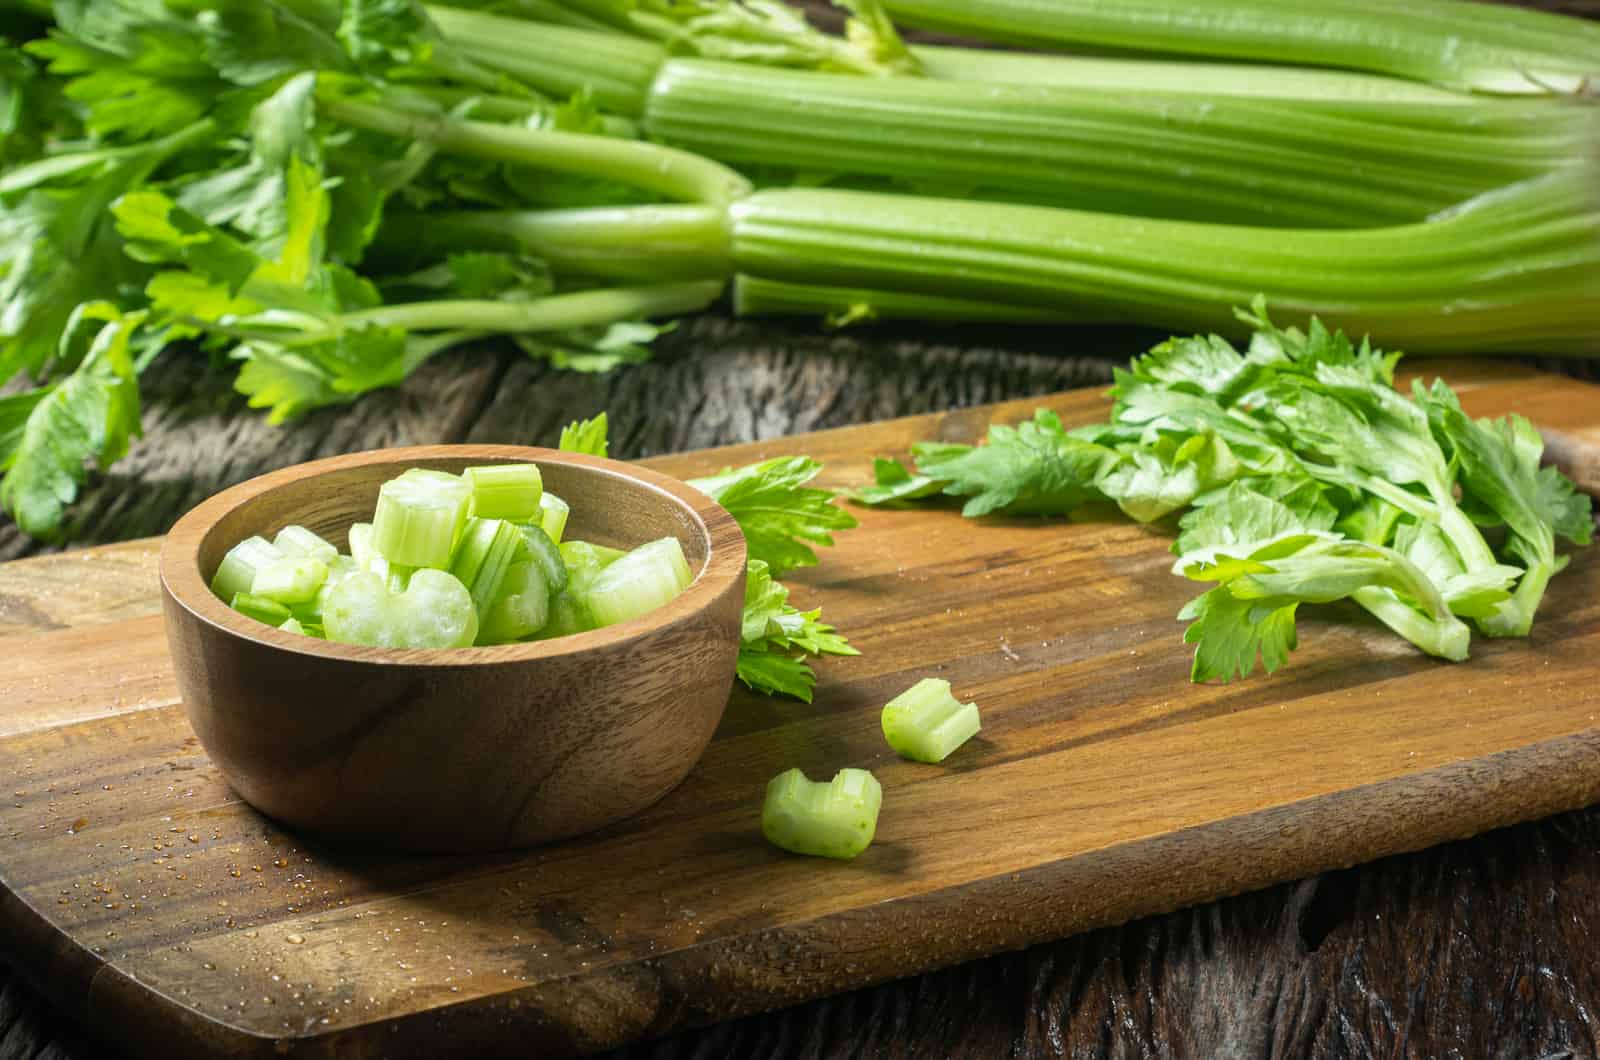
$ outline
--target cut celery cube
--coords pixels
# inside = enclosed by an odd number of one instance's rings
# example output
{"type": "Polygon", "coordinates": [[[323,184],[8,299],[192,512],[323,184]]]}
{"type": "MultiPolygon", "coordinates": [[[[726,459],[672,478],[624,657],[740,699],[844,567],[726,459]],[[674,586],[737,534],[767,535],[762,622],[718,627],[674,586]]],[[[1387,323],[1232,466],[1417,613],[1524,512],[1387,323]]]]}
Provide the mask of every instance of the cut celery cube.
{"type": "Polygon", "coordinates": [[[561,497],[545,491],[540,498],[541,515],[538,521],[540,526],[553,541],[559,544],[562,540],[570,513],[570,507],[561,497]]]}
{"type": "Polygon", "coordinates": [[[305,556],[281,558],[268,563],[257,570],[251,589],[251,595],[263,597],[288,605],[313,602],[327,577],[328,569],[322,561],[305,556]]]}
{"type": "Polygon", "coordinates": [[[569,540],[558,545],[560,558],[568,568],[592,567],[599,571],[627,554],[626,550],[612,548],[580,540],[569,540]]]}
{"type": "Polygon", "coordinates": [[[530,559],[522,559],[511,566],[503,580],[500,591],[483,618],[478,638],[480,644],[508,643],[533,636],[547,624],[550,614],[551,594],[540,567],[530,559]]]}
{"type": "Polygon", "coordinates": [[[283,528],[275,537],[273,543],[280,551],[289,556],[304,556],[316,559],[326,565],[332,562],[339,553],[333,545],[312,531],[300,525],[291,525],[283,528]]]}
{"type": "Polygon", "coordinates": [[[925,678],[891,700],[883,709],[881,716],[882,729],[889,745],[904,758],[926,763],[941,762],[980,730],[979,712],[975,703],[961,703],[952,694],[947,679],[925,678]]]}
{"type": "Polygon", "coordinates": [[[342,579],[328,595],[323,612],[324,632],[328,639],[345,643],[394,648],[442,648],[465,647],[474,643],[479,624],[470,593],[462,583],[448,572],[421,568],[413,573],[404,592],[391,592],[384,580],[369,572],[360,572],[342,579]]]}
{"type": "Polygon", "coordinates": [[[513,561],[525,548],[522,534],[516,526],[506,520],[474,518],[468,520],[449,570],[468,588],[478,613],[483,616],[498,595],[506,573],[513,561]]]}
{"type": "Polygon", "coordinates": [[[800,769],[790,769],[770,780],[762,810],[762,832],[769,841],[783,849],[802,854],[842,859],[852,859],[866,849],[873,840],[882,800],[881,785],[871,773],[861,769],[842,769],[828,782],[811,782],[800,769]]]}
{"type": "Polygon", "coordinates": [[[237,594],[250,592],[258,569],[275,560],[282,558],[283,552],[272,543],[259,536],[253,536],[242,541],[229,550],[220,564],[211,582],[212,591],[225,601],[231,601],[237,594]]]}
{"type": "Polygon", "coordinates": [[[461,475],[472,489],[470,514],[478,517],[524,521],[538,517],[541,510],[542,478],[539,467],[534,464],[500,464],[466,468],[461,475]]]}
{"type": "Polygon", "coordinates": [[[555,595],[551,598],[549,617],[536,635],[537,639],[550,639],[590,631],[598,627],[583,600],[581,595],[570,590],[555,595]]]}
{"type": "Polygon", "coordinates": [[[284,631],[302,635],[306,635],[306,631],[300,621],[291,615],[291,617],[285,620],[278,628],[284,631]]]}
{"type": "Polygon", "coordinates": [[[552,596],[565,590],[568,583],[568,570],[559,546],[539,525],[521,525],[519,528],[523,536],[528,558],[538,565],[552,596]]]}
{"type": "Polygon", "coordinates": [[[348,541],[351,559],[359,568],[379,573],[374,567],[375,562],[388,562],[376,552],[373,543],[373,528],[371,523],[354,523],[348,531],[348,541]]]}
{"type": "Polygon", "coordinates": [[[277,601],[247,593],[236,593],[230,603],[232,609],[255,620],[271,626],[280,626],[293,616],[285,605],[277,601]]]}
{"type": "Polygon", "coordinates": [[[457,535],[464,524],[472,488],[460,477],[439,471],[412,468],[382,485],[372,525],[371,547],[390,563],[419,568],[445,569],[449,567],[457,535]]]}
{"type": "Polygon", "coordinates": [[[690,584],[692,576],[678,540],[674,537],[666,537],[638,547],[607,565],[589,586],[583,598],[598,626],[609,626],[643,615],[672,600],[690,584]]]}

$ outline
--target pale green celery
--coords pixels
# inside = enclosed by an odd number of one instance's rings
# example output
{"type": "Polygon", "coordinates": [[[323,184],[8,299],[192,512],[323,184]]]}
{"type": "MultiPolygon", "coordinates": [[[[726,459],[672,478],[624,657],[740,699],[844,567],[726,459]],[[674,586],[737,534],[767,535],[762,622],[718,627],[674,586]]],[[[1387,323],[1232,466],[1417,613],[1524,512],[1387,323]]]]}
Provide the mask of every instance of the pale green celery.
{"type": "MultiPolygon", "coordinates": [[[[541,124],[555,119],[557,105],[546,98],[497,95],[430,84],[426,85],[387,85],[381,93],[381,101],[408,111],[424,114],[437,114],[441,109],[450,110],[466,105],[470,111],[460,116],[493,121],[541,124]]],[[[604,135],[634,139],[638,133],[637,124],[627,119],[608,114],[598,115],[604,135]]]]}
{"type": "MultiPolygon", "coordinates": [[[[590,14],[563,0],[508,0],[497,6],[518,17],[541,22],[595,31],[606,32],[627,28],[625,18],[613,16],[615,22],[606,21],[600,14],[590,14]]],[[[602,4],[602,14],[612,14],[610,8],[602,4]]]]}
{"type": "Polygon", "coordinates": [[[414,567],[449,568],[456,537],[466,520],[471,488],[463,479],[448,473],[413,467],[381,486],[372,526],[371,548],[390,563],[414,567]]]}
{"type": "MultiPolygon", "coordinates": [[[[525,302],[482,300],[446,300],[398,304],[344,314],[338,320],[341,326],[351,328],[370,326],[410,329],[465,328],[505,333],[527,333],[603,325],[625,320],[684,314],[704,309],[721,294],[723,280],[704,280],[691,282],[640,287],[601,289],[554,295],[525,302]]],[[[306,341],[318,341],[328,336],[312,331],[306,341]]]]}
{"type": "Polygon", "coordinates": [[[666,54],[662,45],[612,32],[600,32],[544,23],[528,23],[517,19],[439,5],[429,5],[426,12],[450,43],[483,65],[497,69],[541,91],[563,99],[584,88],[604,110],[635,117],[641,109],[650,84],[666,54]]]}
{"type": "Polygon", "coordinates": [[[738,166],[785,167],[894,182],[924,192],[1152,216],[1290,227],[1360,227],[1414,221],[1490,189],[1591,160],[1600,141],[1600,108],[1543,101],[1477,100],[1457,105],[1327,101],[1305,102],[1039,85],[974,84],[774,70],[727,62],[674,58],[662,68],[641,124],[650,137],[738,166]]]}
{"type": "Polygon", "coordinates": [[[885,0],[889,12],[902,24],[994,41],[1040,47],[1090,46],[1135,51],[1227,57],[1286,64],[1366,70],[1467,90],[1497,93],[1581,92],[1600,70],[1600,26],[1579,19],[1499,5],[1439,0],[1311,0],[1290,5],[1277,0],[885,0]]]}
{"type": "Polygon", "coordinates": [[[776,846],[795,853],[841,859],[853,859],[872,843],[882,802],[881,785],[871,773],[860,769],[842,769],[828,782],[811,782],[800,769],[790,769],[773,778],[768,784],[762,811],[762,834],[776,846]]]}
{"type": "Polygon", "coordinates": [[[563,553],[553,538],[539,525],[526,524],[519,527],[528,558],[540,571],[552,595],[566,590],[568,579],[568,570],[563,553]]]}
{"type": "Polygon", "coordinates": [[[251,586],[250,595],[269,599],[285,605],[309,603],[315,599],[328,574],[328,566],[317,558],[303,556],[289,556],[267,563],[257,570],[251,586]]]}
{"type": "Polygon", "coordinates": [[[564,132],[422,114],[326,92],[319,95],[319,109],[334,120],[361,129],[429,145],[441,152],[503,162],[617,182],[679,200],[712,204],[725,203],[748,192],[750,183],[728,167],[674,147],[591,134],[564,132]]]}
{"type": "Polygon", "coordinates": [[[394,592],[376,575],[364,571],[344,578],[328,593],[323,612],[325,636],[331,641],[379,647],[429,649],[471,646],[476,638],[479,623],[470,592],[460,581],[444,571],[424,568],[413,573],[404,592],[394,592]]]}
{"type": "Polygon", "coordinates": [[[530,463],[474,466],[463,469],[462,477],[472,489],[469,513],[480,518],[526,521],[539,513],[542,494],[542,476],[538,465],[530,463]]]}
{"type": "Polygon", "coordinates": [[[1333,70],[1255,63],[1222,63],[1187,60],[1131,59],[924,45],[910,48],[928,78],[951,81],[1045,85],[1094,89],[1101,92],[1156,91],[1190,95],[1254,97],[1285,100],[1394,102],[1448,104],[1471,102],[1470,94],[1392,77],[1333,70]]]}
{"type": "Polygon", "coordinates": [[[775,281],[741,274],[735,277],[731,300],[736,313],[741,316],[825,314],[838,325],[875,319],[1044,324],[1073,322],[1081,317],[1069,311],[980,302],[964,298],[775,281]]]}
{"type": "Polygon", "coordinates": [[[941,762],[980,730],[979,712],[975,703],[962,703],[953,696],[949,680],[926,677],[891,700],[882,709],[880,721],[886,741],[902,757],[929,764],[941,762]]]}
{"type": "Polygon", "coordinates": [[[1352,593],[1351,598],[1391,629],[1430,655],[1454,661],[1462,661],[1469,657],[1470,629],[1461,621],[1431,618],[1421,613],[1388,590],[1380,588],[1361,588],[1352,593]]]}
{"type": "Polygon", "coordinates": [[[387,577],[387,561],[377,551],[373,543],[373,529],[371,523],[354,523],[348,530],[348,543],[351,559],[359,569],[377,573],[381,577],[387,577]]]}
{"type": "Polygon", "coordinates": [[[627,551],[580,540],[572,540],[561,543],[558,547],[559,554],[565,566],[573,569],[587,567],[602,569],[626,555],[627,551]]]}
{"type": "Polygon", "coordinates": [[[271,626],[280,626],[292,617],[289,608],[280,602],[248,593],[241,592],[234,595],[230,602],[230,607],[241,614],[271,626]]]}
{"type": "Polygon", "coordinates": [[[449,569],[451,574],[467,587],[477,613],[483,616],[499,595],[507,572],[524,549],[521,532],[511,523],[502,519],[486,518],[470,518],[464,526],[449,569]]]}
{"type": "Polygon", "coordinates": [[[648,613],[669,602],[688,587],[693,577],[676,537],[665,537],[638,547],[606,565],[586,590],[583,598],[599,626],[613,625],[648,613]]]}
{"type": "Polygon", "coordinates": [[[628,280],[679,280],[723,278],[732,270],[726,210],[718,206],[664,204],[526,211],[433,211],[417,214],[387,213],[370,252],[381,258],[419,265],[465,249],[516,250],[546,261],[556,272],[628,280]]]}
{"type": "Polygon", "coordinates": [[[559,593],[551,598],[549,616],[546,622],[534,635],[537,640],[551,639],[590,631],[598,628],[583,602],[569,587],[568,591],[559,593]]]}
{"type": "Polygon", "coordinates": [[[498,595],[484,615],[477,640],[479,644],[510,643],[536,634],[548,622],[552,592],[538,565],[529,559],[522,559],[511,566],[506,573],[498,595]]]}
{"type": "Polygon", "coordinates": [[[273,561],[283,558],[283,551],[263,537],[254,536],[241,541],[230,549],[221,562],[211,581],[211,590],[224,601],[232,601],[237,594],[249,593],[254,582],[257,571],[273,561]]]}
{"type": "Polygon", "coordinates": [[[330,564],[339,553],[336,547],[306,527],[298,525],[289,525],[280,530],[273,540],[274,546],[287,555],[305,556],[316,559],[325,564],[330,564]]]}
{"type": "Polygon", "coordinates": [[[547,491],[541,497],[541,514],[538,525],[552,541],[560,544],[570,515],[570,506],[560,497],[547,491]]]}
{"type": "Polygon", "coordinates": [[[307,635],[307,631],[299,620],[292,616],[278,626],[279,629],[284,631],[302,635],[307,635]]]}
{"type": "Polygon", "coordinates": [[[1427,223],[1358,230],[1286,230],[1116,216],[1059,209],[821,189],[760,191],[732,206],[734,259],[737,270],[766,279],[884,289],[1080,313],[1099,320],[1241,336],[1249,331],[1228,310],[1263,294],[1277,316],[1294,321],[1317,313],[1330,328],[1383,336],[1386,343],[1412,352],[1600,354],[1600,166],[1590,164],[1488,193],[1427,223]]]}

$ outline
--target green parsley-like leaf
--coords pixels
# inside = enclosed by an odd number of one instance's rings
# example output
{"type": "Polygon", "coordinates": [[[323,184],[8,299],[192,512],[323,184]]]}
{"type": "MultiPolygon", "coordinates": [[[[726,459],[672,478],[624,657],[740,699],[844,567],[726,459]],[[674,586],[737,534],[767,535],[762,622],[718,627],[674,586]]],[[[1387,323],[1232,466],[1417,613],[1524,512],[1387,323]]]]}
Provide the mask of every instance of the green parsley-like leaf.
{"type": "Polygon", "coordinates": [[[1083,503],[1103,496],[1096,482],[1105,464],[1115,459],[1115,454],[1101,446],[1069,436],[1055,413],[1041,408],[1032,420],[1014,426],[992,425],[984,444],[975,447],[946,444],[922,444],[915,447],[917,473],[945,482],[943,493],[968,498],[962,514],[972,517],[993,513],[1051,515],[1066,514],[1083,503]]]}
{"type": "Polygon", "coordinates": [[[905,506],[910,502],[942,493],[946,484],[943,480],[926,475],[913,473],[897,460],[875,458],[874,463],[875,485],[860,488],[852,495],[852,499],[869,506],[905,506]]]}
{"type": "Polygon", "coordinates": [[[835,504],[836,492],[804,485],[820,472],[821,464],[804,456],[781,457],[688,482],[718,501],[738,522],[746,538],[750,558],[766,563],[774,575],[819,562],[812,545],[832,545],[832,532],[858,526],[855,517],[835,504]]]}
{"type": "Polygon", "coordinates": [[[72,374],[42,390],[7,402],[8,407],[0,412],[0,453],[6,476],[0,482],[0,502],[25,533],[46,539],[58,533],[66,509],[76,497],[92,459],[105,467],[126,453],[130,439],[140,433],[140,400],[131,340],[144,315],[124,314],[108,303],[91,303],[76,307],[63,335],[63,347],[87,342],[87,353],[63,353],[63,360],[78,360],[72,374]],[[14,420],[25,411],[26,417],[18,430],[14,420]]]}
{"type": "Polygon", "coordinates": [[[608,416],[603,411],[594,418],[575,421],[563,428],[557,445],[560,450],[602,457],[608,456],[608,416]]]}

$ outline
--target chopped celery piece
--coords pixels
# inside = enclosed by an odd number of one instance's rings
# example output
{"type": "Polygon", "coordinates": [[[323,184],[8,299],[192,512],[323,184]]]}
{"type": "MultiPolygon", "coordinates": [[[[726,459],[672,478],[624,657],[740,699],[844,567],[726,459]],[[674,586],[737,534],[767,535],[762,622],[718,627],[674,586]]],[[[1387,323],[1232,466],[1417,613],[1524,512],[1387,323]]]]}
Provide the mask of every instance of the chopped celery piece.
{"type": "Polygon", "coordinates": [[[381,486],[372,528],[372,546],[377,553],[393,564],[440,569],[449,568],[456,537],[464,522],[472,490],[464,479],[449,473],[413,467],[381,486]]]}
{"type": "Polygon", "coordinates": [[[524,547],[522,535],[516,526],[506,520],[474,517],[467,522],[449,571],[469,589],[475,607],[480,615],[484,614],[497,596],[508,569],[524,547]]]}
{"type": "Polygon", "coordinates": [[[540,469],[536,464],[500,464],[465,468],[461,476],[472,487],[470,513],[477,517],[525,521],[539,514],[543,490],[540,469]]]}
{"type": "Polygon", "coordinates": [[[250,591],[251,595],[263,597],[288,605],[307,603],[313,601],[327,576],[328,568],[322,561],[306,556],[289,556],[268,563],[257,570],[250,591]]]}
{"type": "Polygon", "coordinates": [[[272,626],[280,626],[292,617],[291,613],[285,605],[276,601],[248,593],[242,592],[234,595],[230,603],[231,608],[248,617],[272,626]]]}
{"type": "Polygon", "coordinates": [[[551,639],[586,632],[598,628],[581,597],[570,588],[567,592],[558,593],[551,599],[549,617],[537,634],[537,639],[551,639]]]}
{"type": "Polygon", "coordinates": [[[627,554],[626,550],[612,548],[580,540],[572,540],[559,544],[559,554],[564,564],[569,568],[590,567],[603,569],[627,554]]]}
{"type": "Polygon", "coordinates": [[[338,554],[336,547],[306,527],[298,525],[291,525],[283,528],[275,537],[273,543],[280,551],[289,556],[304,556],[316,559],[324,564],[329,564],[338,554]]]}
{"type": "Polygon", "coordinates": [[[529,637],[539,632],[546,624],[550,616],[551,594],[539,564],[530,559],[522,559],[512,565],[503,579],[499,594],[483,616],[477,641],[481,644],[507,643],[529,637]]]}
{"type": "Polygon", "coordinates": [[[769,781],[762,811],[762,832],[769,841],[783,849],[802,854],[843,859],[853,858],[866,849],[873,839],[882,799],[881,786],[872,773],[858,769],[841,769],[830,782],[811,782],[800,769],[790,769],[769,781]]]}
{"type": "Polygon", "coordinates": [[[421,568],[413,573],[404,592],[392,592],[381,578],[369,572],[355,573],[341,580],[328,595],[324,609],[324,631],[328,639],[346,643],[395,648],[448,648],[469,646],[474,642],[479,624],[470,593],[460,581],[445,571],[421,568]]]}
{"type": "Polygon", "coordinates": [[[229,550],[220,564],[211,582],[211,588],[222,600],[230,601],[238,594],[251,592],[257,570],[269,563],[282,557],[283,553],[277,546],[260,536],[253,536],[242,541],[229,550]]]}
{"type": "Polygon", "coordinates": [[[564,591],[568,582],[568,570],[559,546],[539,525],[522,525],[520,527],[529,558],[539,566],[551,595],[564,591]]]}
{"type": "Polygon", "coordinates": [[[894,698],[882,709],[881,724],[887,743],[901,756],[918,762],[939,763],[980,730],[979,712],[975,703],[961,703],[951,694],[949,681],[927,677],[894,698]]]}
{"type": "Polygon", "coordinates": [[[638,547],[606,566],[590,585],[584,599],[599,626],[613,625],[645,614],[672,600],[690,584],[693,577],[676,537],[666,537],[638,547]]]}
{"type": "MultiPolygon", "coordinates": [[[[374,569],[374,564],[379,562],[386,563],[373,546],[373,528],[371,523],[354,523],[348,531],[348,541],[351,559],[362,569],[380,573],[374,569]]],[[[386,576],[386,570],[382,576],[386,576]]]]}
{"type": "Polygon", "coordinates": [[[306,635],[306,628],[292,615],[277,627],[281,630],[297,634],[306,635]]]}
{"type": "Polygon", "coordinates": [[[564,534],[571,508],[562,498],[546,491],[540,498],[541,515],[539,521],[540,526],[553,541],[559,544],[564,534]]]}

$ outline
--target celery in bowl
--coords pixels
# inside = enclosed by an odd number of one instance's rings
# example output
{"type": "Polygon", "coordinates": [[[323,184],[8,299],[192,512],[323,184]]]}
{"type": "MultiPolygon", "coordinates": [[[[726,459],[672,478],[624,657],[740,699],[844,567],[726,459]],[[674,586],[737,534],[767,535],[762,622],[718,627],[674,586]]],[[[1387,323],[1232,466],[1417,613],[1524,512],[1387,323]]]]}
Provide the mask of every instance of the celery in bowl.
{"type": "MultiPolygon", "coordinates": [[[[339,457],[283,469],[224,491],[188,513],[167,535],[160,562],[168,638],[188,718],[209,755],[243,799],[285,824],[330,838],[397,849],[456,851],[506,849],[588,832],[645,808],[669,792],[696,763],[721,717],[731,687],[739,643],[746,560],[745,540],[729,513],[700,492],[662,474],[599,458],[550,450],[503,446],[441,446],[394,449],[339,457]],[[533,619],[515,604],[483,612],[511,642],[486,646],[403,648],[341,643],[306,635],[307,579],[316,569],[369,561],[380,542],[389,553],[436,561],[427,538],[358,529],[374,519],[382,485],[411,469],[460,475],[466,468],[537,464],[546,490],[566,501],[564,537],[609,553],[673,538],[693,580],[680,594],[609,625],[544,615],[545,639],[513,640],[533,619]],[[258,537],[276,547],[244,552],[261,570],[225,569],[224,558],[241,542],[258,537]],[[231,608],[211,587],[258,583],[272,595],[243,594],[246,614],[231,608]]],[[[454,607],[450,579],[473,584],[474,569],[500,551],[487,531],[481,549],[456,546],[446,571],[346,569],[380,587],[421,584],[422,611],[454,607]]],[[[616,575],[600,583],[602,607],[616,605],[616,575]]],[[[559,563],[560,554],[530,555],[529,562],[559,563]]]]}

